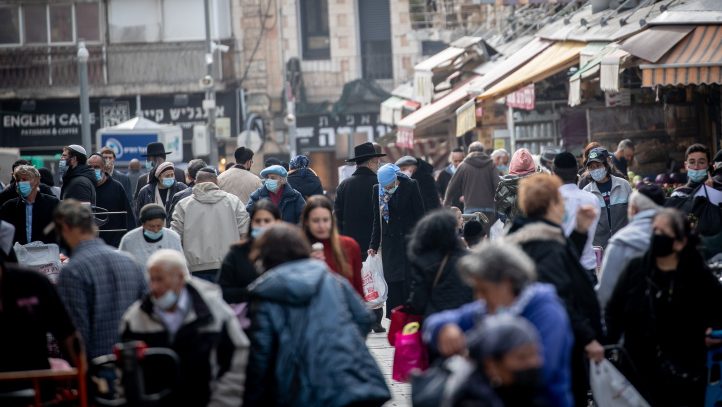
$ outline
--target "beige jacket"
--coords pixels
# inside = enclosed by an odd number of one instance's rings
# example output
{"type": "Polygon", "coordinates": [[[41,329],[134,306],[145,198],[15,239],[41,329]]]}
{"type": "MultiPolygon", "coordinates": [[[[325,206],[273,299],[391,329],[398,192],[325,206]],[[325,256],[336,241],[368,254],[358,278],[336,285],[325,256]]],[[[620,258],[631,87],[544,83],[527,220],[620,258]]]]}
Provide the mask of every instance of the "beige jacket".
{"type": "Polygon", "coordinates": [[[171,229],[180,235],[186,259],[190,272],[219,269],[223,259],[228,251],[229,247],[247,234],[249,217],[242,202],[236,196],[220,190],[214,183],[206,182],[194,185],[192,195],[181,200],[177,205],[173,213],[171,224],[171,229]]]}
{"type": "Polygon", "coordinates": [[[218,184],[221,190],[232,194],[236,196],[242,201],[244,205],[248,203],[250,195],[263,185],[260,178],[249,171],[237,168],[231,168],[218,175],[218,184]]]}

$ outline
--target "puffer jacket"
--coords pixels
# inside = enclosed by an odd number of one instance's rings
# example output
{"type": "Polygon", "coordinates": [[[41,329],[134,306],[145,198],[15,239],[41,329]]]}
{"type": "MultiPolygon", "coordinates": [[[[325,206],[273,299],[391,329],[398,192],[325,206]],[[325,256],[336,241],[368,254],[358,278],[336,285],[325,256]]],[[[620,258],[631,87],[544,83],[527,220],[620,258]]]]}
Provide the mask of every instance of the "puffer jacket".
{"type": "Polygon", "coordinates": [[[608,208],[595,181],[591,182],[582,189],[585,191],[590,192],[597,197],[601,211],[597,228],[595,233],[593,245],[606,248],[609,239],[622,228],[627,225],[628,221],[627,209],[629,197],[632,191],[630,184],[622,178],[614,176],[610,176],[612,180],[612,186],[610,194],[610,203],[608,208]],[[608,212],[611,218],[611,225],[609,221],[608,212]]]}
{"type": "Polygon", "coordinates": [[[320,179],[312,169],[308,168],[302,168],[297,170],[292,170],[288,175],[287,179],[288,183],[306,199],[310,196],[315,195],[323,195],[324,191],[320,179]]]}
{"type": "Polygon", "coordinates": [[[325,263],[317,260],[304,259],[283,264],[267,271],[248,287],[252,300],[250,317],[252,322],[249,334],[251,345],[245,401],[245,406],[346,406],[354,403],[371,406],[381,406],[391,397],[381,372],[366,346],[365,337],[374,319],[346,279],[330,272],[325,263]]]}
{"type": "Polygon", "coordinates": [[[249,340],[240,328],[238,321],[233,312],[221,298],[214,285],[198,279],[192,279],[185,284],[192,306],[174,337],[170,336],[160,318],[154,311],[154,307],[149,294],[132,305],[126,312],[121,321],[120,334],[123,341],[138,340],[144,341],[148,346],[169,348],[176,352],[180,360],[180,383],[171,395],[160,404],[164,406],[192,406],[237,407],[242,403],[248,354],[249,340]]]}
{"type": "Polygon", "coordinates": [[[193,195],[182,200],[175,207],[170,228],[180,235],[190,272],[219,269],[231,244],[237,241],[247,233],[249,221],[249,217],[241,201],[234,195],[221,190],[217,185],[211,182],[197,183],[193,188],[193,195]]]}
{"type": "Polygon", "coordinates": [[[596,288],[598,297],[602,310],[606,307],[620,276],[631,260],[644,254],[649,248],[652,232],[652,221],[658,210],[650,209],[636,214],[630,223],[614,235],[609,241],[604,256],[599,283],[596,288]]]}
{"type": "MultiPolygon", "coordinates": [[[[305,201],[302,195],[291,186],[286,183],[283,187],[282,196],[278,207],[281,214],[281,219],[286,222],[294,224],[298,224],[305,204],[305,201]]],[[[263,186],[262,186],[252,193],[246,206],[247,213],[251,213],[256,202],[265,198],[270,199],[269,191],[263,186]]]]}
{"type": "Polygon", "coordinates": [[[522,176],[509,174],[502,177],[499,182],[496,189],[494,199],[496,206],[497,213],[502,214],[504,223],[509,225],[517,216],[521,215],[521,211],[518,206],[517,202],[518,196],[518,188],[520,180],[536,173],[533,173],[522,176]]]}
{"type": "MultiPolygon", "coordinates": [[[[139,227],[140,225],[140,211],[145,204],[155,203],[155,193],[158,183],[154,182],[148,184],[141,188],[137,195],[134,206],[135,214],[135,218],[139,227]]],[[[172,200],[173,196],[179,192],[188,189],[187,185],[181,182],[175,182],[169,189],[165,204],[166,213],[169,214],[166,221],[166,227],[170,227],[172,200]]]]}
{"type": "Polygon", "coordinates": [[[81,202],[91,202],[94,206],[96,203],[96,180],[94,170],[84,163],[73,168],[69,168],[63,177],[63,184],[61,190],[61,200],[70,199],[75,199],[81,202]]]}

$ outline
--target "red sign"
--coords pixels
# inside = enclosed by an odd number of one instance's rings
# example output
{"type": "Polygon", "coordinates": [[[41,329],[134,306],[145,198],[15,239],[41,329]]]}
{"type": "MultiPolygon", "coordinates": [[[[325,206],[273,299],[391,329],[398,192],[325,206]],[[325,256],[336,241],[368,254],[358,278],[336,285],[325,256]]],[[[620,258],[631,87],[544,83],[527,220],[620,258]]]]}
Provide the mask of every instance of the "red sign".
{"type": "Polygon", "coordinates": [[[397,134],[396,146],[401,148],[412,149],[414,148],[414,142],[413,129],[399,128],[397,134]]]}
{"type": "Polygon", "coordinates": [[[535,110],[535,88],[533,83],[527,86],[518,90],[517,91],[506,96],[506,103],[509,107],[518,109],[529,110],[535,110]]]}

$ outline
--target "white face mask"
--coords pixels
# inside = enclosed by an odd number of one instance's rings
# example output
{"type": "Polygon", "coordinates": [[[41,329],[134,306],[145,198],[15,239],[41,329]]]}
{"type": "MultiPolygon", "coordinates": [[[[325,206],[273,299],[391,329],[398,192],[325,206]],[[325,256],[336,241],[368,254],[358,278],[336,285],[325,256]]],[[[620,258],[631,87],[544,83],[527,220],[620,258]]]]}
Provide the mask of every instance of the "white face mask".
{"type": "Polygon", "coordinates": [[[590,174],[594,181],[599,182],[600,182],[607,176],[607,172],[606,168],[600,168],[593,170],[589,171],[590,174]]]}
{"type": "Polygon", "coordinates": [[[169,310],[177,303],[178,299],[178,295],[172,290],[168,290],[160,298],[151,297],[153,304],[157,306],[161,309],[165,311],[169,310]]]}
{"type": "Polygon", "coordinates": [[[404,174],[410,178],[411,178],[413,174],[412,173],[410,170],[402,170],[404,171],[400,171],[404,174]]]}

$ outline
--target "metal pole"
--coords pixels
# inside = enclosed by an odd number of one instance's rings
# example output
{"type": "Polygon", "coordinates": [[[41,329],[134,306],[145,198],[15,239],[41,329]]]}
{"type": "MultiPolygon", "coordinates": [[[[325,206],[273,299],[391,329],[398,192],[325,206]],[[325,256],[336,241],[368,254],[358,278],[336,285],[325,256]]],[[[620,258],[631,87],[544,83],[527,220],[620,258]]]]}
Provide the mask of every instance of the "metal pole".
{"type": "Polygon", "coordinates": [[[289,148],[290,158],[293,159],[297,155],[296,146],[296,129],[295,106],[295,100],[288,100],[287,103],[288,116],[289,120],[288,121],[289,143],[289,148]]]}
{"type": "MultiPolygon", "coordinates": [[[[209,157],[210,165],[217,166],[219,161],[218,150],[215,127],[215,89],[213,85],[207,87],[206,92],[206,100],[204,104],[208,114],[207,126],[206,128],[210,143],[210,153],[209,157]]],[[[207,76],[213,78],[213,49],[211,37],[210,20],[210,0],[204,0],[205,22],[206,44],[206,56],[207,76]]]]}
{"type": "Polygon", "coordinates": [[[513,155],[516,150],[516,139],[514,122],[513,111],[514,109],[510,106],[508,106],[507,120],[507,124],[509,133],[510,141],[510,154],[513,155]]]}
{"type": "Polygon", "coordinates": [[[78,67],[80,87],[80,99],[81,121],[81,143],[86,150],[87,151],[92,151],[90,128],[89,97],[88,90],[88,70],[87,65],[89,57],[89,53],[85,46],[85,43],[81,41],[78,45],[78,51],[77,55],[78,59],[78,67]]]}

